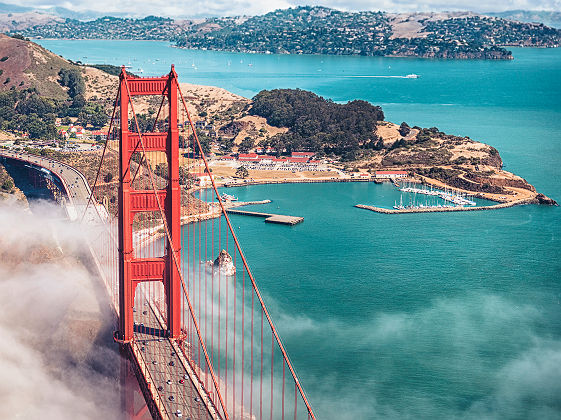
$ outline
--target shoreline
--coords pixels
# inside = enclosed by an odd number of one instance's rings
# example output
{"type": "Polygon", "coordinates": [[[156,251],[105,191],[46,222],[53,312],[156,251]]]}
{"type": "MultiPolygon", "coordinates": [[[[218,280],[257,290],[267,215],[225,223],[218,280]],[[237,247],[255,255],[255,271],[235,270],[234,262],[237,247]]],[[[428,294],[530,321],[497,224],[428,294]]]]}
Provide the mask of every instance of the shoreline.
{"type": "MultiPolygon", "coordinates": [[[[371,178],[359,179],[361,178],[325,178],[321,179],[315,178],[301,178],[299,179],[259,179],[248,181],[223,183],[219,181],[217,183],[217,187],[232,188],[256,185],[279,184],[293,184],[332,183],[355,182],[366,183],[370,182],[378,184],[389,183],[396,184],[391,180],[382,180],[378,181],[371,178]]],[[[435,180],[424,177],[426,183],[443,189],[444,187],[471,194],[475,197],[501,204],[516,202],[520,201],[519,199],[515,200],[502,200],[495,197],[488,197],[482,193],[455,188],[435,180]]],[[[405,178],[401,181],[413,182],[423,185],[422,181],[412,178],[405,178]]]]}
{"type": "MultiPolygon", "coordinates": [[[[359,57],[374,58],[378,57],[392,59],[412,59],[435,60],[485,61],[511,61],[515,59],[513,55],[503,58],[467,57],[440,57],[417,55],[398,54],[382,55],[383,56],[369,55],[365,56],[358,54],[336,54],[314,53],[300,54],[287,52],[285,53],[270,53],[259,51],[237,51],[225,49],[218,49],[186,47],[176,45],[172,40],[156,39],[138,39],[116,38],[48,38],[29,38],[32,42],[49,41],[106,41],[129,42],[158,42],[170,44],[167,47],[190,51],[217,52],[231,54],[257,55],[272,56],[301,56],[324,57],[359,57]]],[[[528,48],[544,49],[561,48],[561,46],[538,46],[510,45],[497,45],[497,47],[504,48],[528,48]]]]}

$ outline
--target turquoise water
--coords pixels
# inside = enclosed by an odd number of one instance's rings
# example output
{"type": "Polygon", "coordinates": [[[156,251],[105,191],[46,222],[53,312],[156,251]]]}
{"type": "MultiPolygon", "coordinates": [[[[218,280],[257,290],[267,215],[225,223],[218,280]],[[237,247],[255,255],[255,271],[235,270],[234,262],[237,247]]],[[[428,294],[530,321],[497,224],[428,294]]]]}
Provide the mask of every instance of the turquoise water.
{"type": "MultiPolygon", "coordinates": [[[[331,419],[441,418],[561,419],[561,211],[558,207],[524,206],[497,211],[389,216],[353,208],[354,203],[391,205],[398,196],[392,186],[357,183],[338,184],[302,184],[246,187],[226,190],[242,199],[273,199],[273,203],[253,208],[305,217],[303,224],[291,227],[266,224],[259,218],[231,216],[239,237],[301,379],[320,418],[331,419]]],[[[40,41],[45,46],[69,58],[98,63],[139,63],[145,74],[163,74],[174,61],[182,81],[220,86],[249,97],[264,88],[297,86],[339,101],[363,98],[382,105],[389,120],[439,128],[447,132],[469,136],[499,148],[507,169],[528,179],[540,192],[561,200],[561,49],[515,49],[513,62],[455,61],[350,57],[252,55],[180,50],[155,42],[95,41],[40,41]],[[353,77],[364,76],[403,75],[417,73],[420,79],[353,77]]]]}

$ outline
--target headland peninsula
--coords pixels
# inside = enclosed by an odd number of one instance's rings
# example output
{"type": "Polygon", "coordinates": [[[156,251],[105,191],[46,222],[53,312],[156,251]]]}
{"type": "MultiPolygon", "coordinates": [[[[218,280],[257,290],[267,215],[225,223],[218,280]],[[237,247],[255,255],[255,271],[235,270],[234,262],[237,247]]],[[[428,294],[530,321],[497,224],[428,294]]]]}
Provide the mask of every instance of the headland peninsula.
{"type": "MultiPolygon", "coordinates": [[[[307,91],[288,89],[264,90],[250,100],[217,87],[181,84],[204,151],[209,156],[212,175],[218,185],[245,185],[259,183],[300,182],[339,182],[379,180],[382,172],[401,171],[408,180],[451,189],[498,202],[556,204],[554,200],[540,193],[523,178],[505,170],[498,150],[479,141],[442,132],[437,127],[427,128],[386,121],[381,107],[359,100],[338,104],[307,91]]],[[[30,41],[1,35],[0,44],[7,55],[0,63],[4,81],[1,86],[2,113],[0,117],[2,147],[48,156],[76,167],[93,184],[100,159],[117,84],[119,68],[111,66],[84,66],[66,60],[30,41]]],[[[183,149],[181,180],[187,194],[201,187],[203,170],[188,150],[183,149]]],[[[152,125],[159,104],[149,100],[140,100],[134,105],[143,129],[152,125]]],[[[102,181],[111,192],[117,176],[107,168],[102,181]]],[[[185,209],[184,216],[209,212],[202,200],[193,209],[185,209]]],[[[108,160],[115,159],[117,147],[116,142],[110,141],[108,160]]],[[[17,192],[6,177],[4,193],[17,192]]],[[[160,167],[153,168],[158,176],[166,172],[160,167]]]]}

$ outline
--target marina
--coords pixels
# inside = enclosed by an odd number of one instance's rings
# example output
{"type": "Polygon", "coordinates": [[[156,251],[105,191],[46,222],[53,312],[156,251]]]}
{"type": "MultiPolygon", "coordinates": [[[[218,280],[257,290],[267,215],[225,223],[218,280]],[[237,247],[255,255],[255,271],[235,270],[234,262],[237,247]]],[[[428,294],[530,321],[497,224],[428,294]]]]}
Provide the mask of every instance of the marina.
{"type": "Polygon", "coordinates": [[[477,206],[477,204],[470,195],[451,189],[440,190],[431,188],[420,188],[413,184],[409,184],[400,187],[398,183],[396,186],[401,192],[413,194],[408,205],[403,205],[403,194],[400,198],[400,203],[395,202],[393,208],[396,210],[419,209],[451,209],[460,208],[468,206],[477,206]],[[417,199],[417,194],[426,196],[430,199],[425,199],[424,204],[417,199]]]}

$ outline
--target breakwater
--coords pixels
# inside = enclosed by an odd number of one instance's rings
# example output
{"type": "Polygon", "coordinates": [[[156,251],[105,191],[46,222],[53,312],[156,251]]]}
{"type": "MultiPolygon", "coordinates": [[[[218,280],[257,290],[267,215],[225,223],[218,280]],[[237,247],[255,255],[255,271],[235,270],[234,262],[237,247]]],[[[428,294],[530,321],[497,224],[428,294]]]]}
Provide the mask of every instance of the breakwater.
{"type": "Polygon", "coordinates": [[[473,211],[494,210],[516,206],[518,205],[529,204],[529,200],[523,199],[525,200],[519,200],[488,206],[464,207],[439,207],[417,208],[394,209],[390,209],[367,205],[357,204],[354,207],[368,210],[380,213],[387,214],[423,213],[446,212],[473,211]]]}

